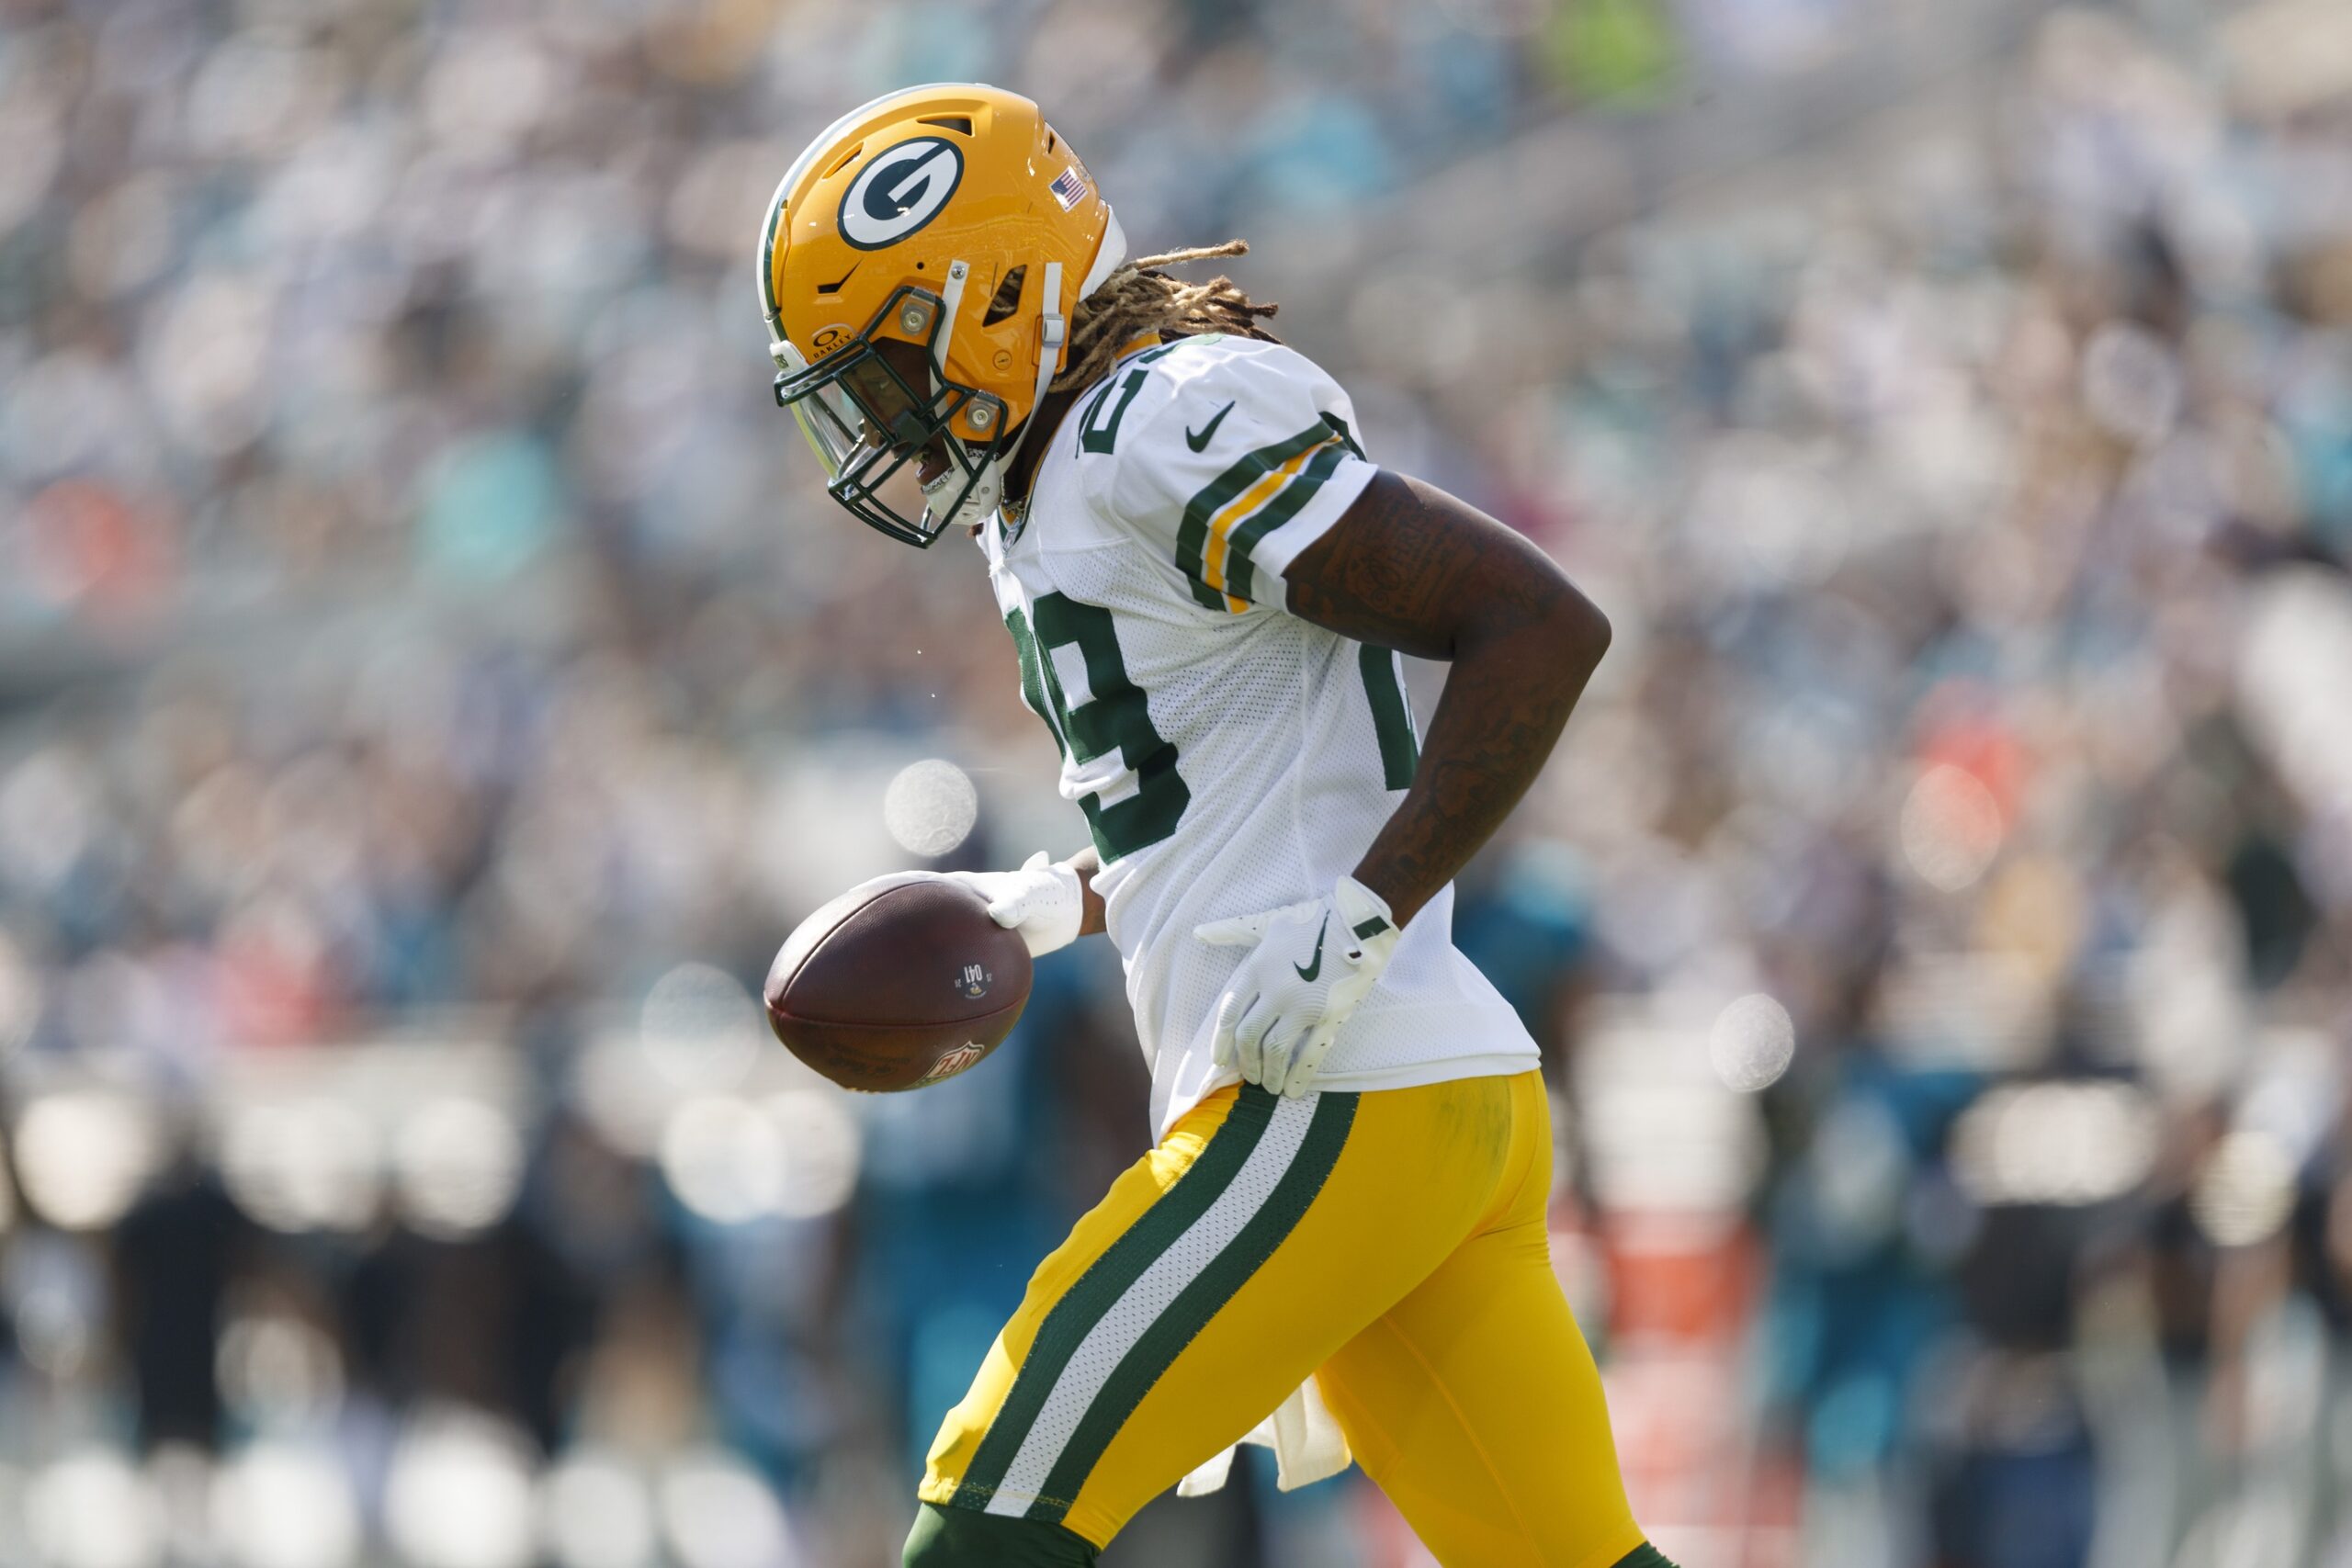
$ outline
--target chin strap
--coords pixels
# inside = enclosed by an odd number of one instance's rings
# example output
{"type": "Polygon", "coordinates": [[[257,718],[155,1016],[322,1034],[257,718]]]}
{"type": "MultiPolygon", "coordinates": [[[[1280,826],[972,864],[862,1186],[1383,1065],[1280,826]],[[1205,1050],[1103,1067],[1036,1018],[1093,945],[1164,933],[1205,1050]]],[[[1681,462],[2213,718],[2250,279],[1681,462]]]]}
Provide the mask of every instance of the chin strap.
{"type": "Polygon", "coordinates": [[[1005,450],[986,464],[962,503],[943,526],[979,526],[999,508],[1003,497],[1005,474],[1023,448],[1037,421],[1037,414],[1059,366],[1061,351],[1067,340],[1068,322],[1058,309],[1063,266],[1059,261],[1046,263],[1044,269],[1044,310],[1040,316],[1038,367],[1029,414],[1005,450]]]}
{"type": "MultiPolygon", "coordinates": [[[[934,372],[944,375],[970,268],[967,260],[956,259],[951,262],[941,295],[941,321],[932,342],[932,357],[934,372]]],[[[934,381],[933,393],[938,389],[934,381]]]]}
{"type": "MultiPolygon", "coordinates": [[[[1067,321],[1058,310],[1063,264],[1056,261],[1047,263],[1045,269],[1045,307],[1040,318],[1040,346],[1038,370],[1033,395],[1032,416],[1042,402],[1058,368],[1060,352],[1067,338],[1067,321]]],[[[1021,442],[1016,438],[1015,451],[1021,442]]]]}

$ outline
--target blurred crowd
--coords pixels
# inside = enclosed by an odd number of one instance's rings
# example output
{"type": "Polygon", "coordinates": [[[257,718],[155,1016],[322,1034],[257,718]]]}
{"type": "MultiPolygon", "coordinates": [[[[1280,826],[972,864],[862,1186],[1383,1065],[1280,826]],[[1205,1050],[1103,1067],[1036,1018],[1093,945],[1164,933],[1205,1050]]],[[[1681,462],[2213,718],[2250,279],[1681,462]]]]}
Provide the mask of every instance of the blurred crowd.
{"type": "MultiPolygon", "coordinates": [[[[1035,95],[1084,152],[1140,246],[1258,237],[1243,286],[1306,303],[1298,344],[1351,385],[1374,458],[1442,482],[1553,549],[1611,614],[1618,639],[1550,772],[1464,886],[1457,932],[1544,1042],[1562,1139],[1554,1254],[1606,1369],[1637,1511],[1690,1568],[2336,1568],[2352,1561],[2352,93],[2338,0],[2056,13],[1947,96],[1558,245],[1537,272],[1466,280],[1365,256],[1343,276],[1283,270],[1285,229],[1396,211],[1566,114],[1670,123],[1679,93],[1754,88],[1833,48],[1838,7],[1584,0],[1168,0],[1165,4],[545,0],[479,5],[23,0],[0,5],[0,1040],[9,1180],[0,1184],[0,1558],[52,1567],[788,1568],[893,1562],[922,1450],[1042,1254],[1144,1142],[1143,1086],[1114,955],[1090,942],[1047,962],[1016,1037],[982,1069],[916,1096],[853,1100],[766,1045],[753,994],[775,942],[817,902],[881,869],[1001,864],[1079,840],[978,568],[956,540],[916,557],[832,508],[771,403],[749,272],[759,210],[790,154],[846,106],[896,84],[982,76],[1035,95]]],[[[1360,1478],[1281,1497],[1249,1466],[1216,1500],[1154,1506],[1106,1562],[1408,1566],[1415,1549],[1360,1478]]]]}

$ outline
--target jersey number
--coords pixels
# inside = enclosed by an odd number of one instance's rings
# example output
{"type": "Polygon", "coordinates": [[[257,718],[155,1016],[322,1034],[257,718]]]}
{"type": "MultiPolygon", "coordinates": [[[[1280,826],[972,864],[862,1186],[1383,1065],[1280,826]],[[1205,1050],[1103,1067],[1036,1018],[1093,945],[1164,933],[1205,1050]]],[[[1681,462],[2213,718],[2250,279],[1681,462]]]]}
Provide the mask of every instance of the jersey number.
{"type": "Polygon", "coordinates": [[[1107,380],[1085,410],[1080,428],[1080,450],[1090,453],[1107,454],[1113,452],[1123,416],[1146,381],[1148,372],[1141,367],[1131,370],[1122,381],[1115,384],[1107,380]],[[1106,402],[1111,402],[1107,420],[1101,417],[1106,402]],[[1114,402],[1110,400],[1115,386],[1117,395],[1114,402]]]}
{"type": "Polygon", "coordinates": [[[1080,801],[1099,854],[1106,864],[1172,835],[1190,801],[1190,789],[1177,770],[1178,750],[1158,733],[1151,721],[1147,695],[1128,679],[1110,611],[1052,592],[1034,601],[1035,631],[1018,608],[1005,616],[1020,657],[1023,700],[1047,722],[1062,752],[1075,764],[1091,762],[1114,750],[1137,782],[1134,794],[1106,806],[1096,792],[1080,801]],[[1076,647],[1085,668],[1089,699],[1073,706],[1068,701],[1051,659],[1054,649],[1076,647]]]}

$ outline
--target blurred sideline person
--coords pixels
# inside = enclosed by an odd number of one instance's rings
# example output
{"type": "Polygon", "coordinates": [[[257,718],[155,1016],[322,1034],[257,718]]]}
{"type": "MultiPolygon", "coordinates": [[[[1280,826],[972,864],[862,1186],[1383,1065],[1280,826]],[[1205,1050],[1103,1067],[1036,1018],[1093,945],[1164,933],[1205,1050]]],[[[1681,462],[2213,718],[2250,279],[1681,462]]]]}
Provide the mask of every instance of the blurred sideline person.
{"type": "Polygon", "coordinates": [[[756,261],[780,403],[795,413],[842,504],[876,529],[920,547],[957,528],[978,540],[1017,656],[1023,698],[1050,728],[1092,844],[1066,861],[967,877],[1036,953],[1107,931],[1125,958],[1159,1140],[1046,1259],[933,1446],[904,1561],[912,1567],[1090,1563],[1141,1506],[1173,1484],[1216,1485],[1223,1452],[1249,1434],[1275,1446],[1286,1485],[1361,1462],[1447,1568],[1667,1568],[1628,1510],[1597,1372],[1547,1257],[1551,1140],[1535,1044],[1510,1008],[1451,942],[1452,878],[1524,794],[1609,642],[1608,623],[1538,548],[1461,502],[1365,460],[1344,391],[1262,327],[1271,311],[1224,279],[1188,285],[1163,267],[1241,252],[1240,244],[1128,260],[1119,225],[1083,165],[1025,98],[955,84],[893,93],[848,114],[803,152],[775,190],[756,261]],[[1399,651],[1453,666],[1425,738],[1418,736],[1400,680],[1399,651]]]}

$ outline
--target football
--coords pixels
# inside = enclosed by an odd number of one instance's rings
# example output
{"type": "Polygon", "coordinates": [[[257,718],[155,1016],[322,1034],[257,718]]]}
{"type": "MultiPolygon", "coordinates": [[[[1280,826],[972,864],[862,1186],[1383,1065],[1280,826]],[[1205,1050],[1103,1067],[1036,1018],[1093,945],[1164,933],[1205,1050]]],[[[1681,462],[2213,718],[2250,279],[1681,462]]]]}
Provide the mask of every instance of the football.
{"type": "Polygon", "coordinates": [[[855,1090],[888,1092],[927,1087],[975,1066],[1008,1035],[1026,1005],[1033,980],[1032,962],[1020,933],[996,925],[977,893],[934,875],[909,872],[868,881],[830,901],[805,919],[778,950],[765,984],[765,1006],[774,1033],[797,1057],[831,1081],[855,1090]]]}

